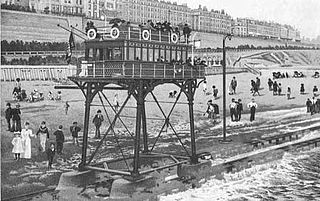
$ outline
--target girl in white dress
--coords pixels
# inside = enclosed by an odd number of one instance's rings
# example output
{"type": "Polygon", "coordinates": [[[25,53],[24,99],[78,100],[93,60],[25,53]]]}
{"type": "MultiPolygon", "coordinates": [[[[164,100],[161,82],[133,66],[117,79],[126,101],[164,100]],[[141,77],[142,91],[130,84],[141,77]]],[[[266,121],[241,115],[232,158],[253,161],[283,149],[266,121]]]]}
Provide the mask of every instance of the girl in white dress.
{"type": "Polygon", "coordinates": [[[33,133],[32,135],[32,131],[33,130],[29,129],[29,122],[27,122],[25,123],[25,127],[26,128],[22,129],[21,134],[23,145],[23,153],[21,154],[21,158],[23,158],[30,159],[31,157],[31,141],[30,137],[34,137],[33,133]]]}
{"type": "Polygon", "coordinates": [[[20,154],[23,153],[24,149],[23,151],[22,139],[20,133],[21,132],[15,132],[14,135],[14,137],[12,141],[13,148],[12,153],[14,153],[15,157],[15,160],[19,160],[20,158],[20,154]]]}

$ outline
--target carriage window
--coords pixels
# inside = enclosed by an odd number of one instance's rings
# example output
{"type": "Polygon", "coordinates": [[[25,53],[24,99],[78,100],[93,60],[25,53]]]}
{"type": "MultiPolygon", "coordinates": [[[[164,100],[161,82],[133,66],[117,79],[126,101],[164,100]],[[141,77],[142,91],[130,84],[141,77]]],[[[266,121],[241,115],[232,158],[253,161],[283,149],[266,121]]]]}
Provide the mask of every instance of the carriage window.
{"type": "Polygon", "coordinates": [[[104,49],[103,56],[104,54],[104,60],[111,60],[111,51],[112,53],[111,49],[107,48],[108,49],[104,49]]]}
{"type": "Polygon", "coordinates": [[[168,62],[172,61],[171,60],[171,58],[170,49],[166,49],[166,56],[165,60],[168,62]]]}
{"type": "Polygon", "coordinates": [[[149,61],[153,61],[153,49],[151,47],[149,50],[149,61]]]}
{"type": "Polygon", "coordinates": [[[181,56],[181,51],[177,51],[177,61],[180,61],[182,59],[181,56]]]}
{"type": "Polygon", "coordinates": [[[122,60],[122,48],[121,47],[117,47],[113,49],[113,60],[122,60]]]}
{"type": "Polygon", "coordinates": [[[136,47],[136,55],[135,60],[141,60],[141,48],[140,47],[136,47]]]}
{"type": "Polygon", "coordinates": [[[161,50],[160,48],[160,60],[164,61],[165,59],[165,53],[164,48],[163,50],[160,46],[161,50]]]}
{"type": "Polygon", "coordinates": [[[103,60],[103,49],[97,49],[96,52],[96,60],[103,60]]]}
{"type": "Polygon", "coordinates": [[[129,47],[129,60],[135,60],[134,55],[134,47],[129,47]]]}
{"type": "Polygon", "coordinates": [[[176,60],[176,50],[174,49],[172,49],[171,54],[171,60],[176,60]]]}
{"type": "Polygon", "coordinates": [[[159,49],[155,48],[154,51],[154,57],[155,61],[160,61],[159,53],[159,49]]]}
{"type": "Polygon", "coordinates": [[[88,57],[89,61],[91,59],[93,59],[93,48],[89,48],[91,49],[88,49],[88,57]]]}
{"type": "Polygon", "coordinates": [[[185,62],[186,60],[186,51],[182,51],[182,61],[185,62]]]}
{"type": "Polygon", "coordinates": [[[143,49],[142,56],[142,60],[144,61],[148,61],[147,55],[148,57],[147,52],[147,48],[143,48],[142,51],[143,49]]]}

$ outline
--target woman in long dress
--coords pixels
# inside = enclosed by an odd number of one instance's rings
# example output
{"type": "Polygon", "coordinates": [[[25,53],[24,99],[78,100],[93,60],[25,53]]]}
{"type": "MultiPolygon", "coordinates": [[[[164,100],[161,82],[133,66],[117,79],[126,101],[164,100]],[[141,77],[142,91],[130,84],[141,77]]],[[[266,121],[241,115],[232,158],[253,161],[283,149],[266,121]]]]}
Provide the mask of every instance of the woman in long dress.
{"type": "Polygon", "coordinates": [[[34,137],[33,133],[32,135],[32,131],[33,130],[29,129],[29,123],[27,122],[25,123],[25,127],[26,128],[22,129],[21,134],[23,144],[23,148],[24,152],[21,154],[21,158],[23,158],[30,159],[31,157],[31,141],[30,137],[34,137]]]}

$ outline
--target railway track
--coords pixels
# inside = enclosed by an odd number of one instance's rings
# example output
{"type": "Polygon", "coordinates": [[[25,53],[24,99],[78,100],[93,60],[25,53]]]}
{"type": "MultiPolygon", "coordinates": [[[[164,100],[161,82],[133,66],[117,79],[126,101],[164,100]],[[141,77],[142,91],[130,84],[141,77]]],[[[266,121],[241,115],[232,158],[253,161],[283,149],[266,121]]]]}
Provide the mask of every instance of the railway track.
{"type": "Polygon", "coordinates": [[[37,191],[24,194],[18,195],[13,197],[3,198],[0,200],[5,201],[25,201],[32,200],[32,198],[33,198],[44,193],[54,193],[55,189],[56,188],[48,188],[46,189],[37,191]]]}

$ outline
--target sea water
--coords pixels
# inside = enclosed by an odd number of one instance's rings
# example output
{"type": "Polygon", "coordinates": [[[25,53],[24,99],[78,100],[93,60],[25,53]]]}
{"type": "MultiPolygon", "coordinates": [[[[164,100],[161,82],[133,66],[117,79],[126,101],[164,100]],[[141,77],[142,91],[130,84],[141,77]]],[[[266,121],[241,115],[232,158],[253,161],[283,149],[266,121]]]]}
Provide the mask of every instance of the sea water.
{"type": "Polygon", "coordinates": [[[161,197],[160,200],[167,201],[173,200],[178,201],[188,200],[195,201],[213,201],[217,200],[240,201],[283,200],[303,201],[320,200],[320,149],[317,148],[309,151],[297,153],[286,153],[281,160],[267,164],[254,166],[251,168],[232,174],[225,174],[222,180],[211,178],[202,184],[200,188],[192,189],[182,192],[161,197]]]}

